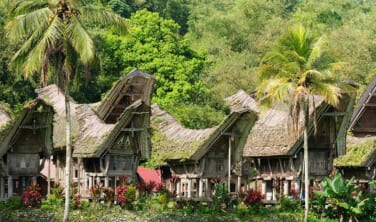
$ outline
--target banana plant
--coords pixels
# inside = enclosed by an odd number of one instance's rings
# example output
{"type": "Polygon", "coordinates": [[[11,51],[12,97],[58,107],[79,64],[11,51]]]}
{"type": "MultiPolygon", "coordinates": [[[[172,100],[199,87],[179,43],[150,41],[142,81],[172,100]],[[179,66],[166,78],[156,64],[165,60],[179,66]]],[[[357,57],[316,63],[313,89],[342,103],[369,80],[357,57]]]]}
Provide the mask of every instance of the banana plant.
{"type": "Polygon", "coordinates": [[[362,210],[369,198],[362,199],[362,192],[357,192],[357,187],[354,183],[354,177],[349,180],[345,180],[340,173],[336,173],[332,178],[326,177],[322,183],[321,182],[322,191],[314,191],[314,193],[318,199],[325,200],[322,214],[323,213],[340,219],[340,221],[349,221],[347,222],[358,221],[359,217],[363,216],[364,212],[362,210]]]}

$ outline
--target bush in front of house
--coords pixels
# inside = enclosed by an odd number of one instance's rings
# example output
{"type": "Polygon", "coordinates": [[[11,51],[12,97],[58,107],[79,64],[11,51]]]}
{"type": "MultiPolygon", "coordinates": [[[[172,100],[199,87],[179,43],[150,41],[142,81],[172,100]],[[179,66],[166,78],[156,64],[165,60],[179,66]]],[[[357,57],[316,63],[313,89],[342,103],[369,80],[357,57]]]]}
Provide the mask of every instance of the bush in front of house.
{"type": "Polygon", "coordinates": [[[42,200],[42,196],[40,192],[40,186],[37,184],[33,184],[25,188],[22,194],[22,204],[27,207],[35,207],[39,208],[41,206],[42,200]]]}

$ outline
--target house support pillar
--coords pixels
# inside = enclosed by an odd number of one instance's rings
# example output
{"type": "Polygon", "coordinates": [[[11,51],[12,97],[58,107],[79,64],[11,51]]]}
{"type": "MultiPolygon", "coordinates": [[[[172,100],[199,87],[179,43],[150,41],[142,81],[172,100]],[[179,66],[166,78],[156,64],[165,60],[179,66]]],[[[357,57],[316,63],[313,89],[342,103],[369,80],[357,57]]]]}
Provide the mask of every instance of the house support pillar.
{"type": "Polygon", "coordinates": [[[181,181],[177,182],[176,187],[176,197],[179,198],[181,197],[181,182],[179,182],[181,181]]]}
{"type": "Polygon", "coordinates": [[[8,176],[8,198],[12,196],[13,192],[13,181],[12,176],[8,176]]]}
{"type": "Polygon", "coordinates": [[[283,193],[286,197],[289,193],[288,186],[289,188],[288,184],[289,186],[289,181],[288,180],[284,180],[283,183],[283,193]]]}
{"type": "Polygon", "coordinates": [[[241,188],[241,176],[238,176],[237,180],[238,178],[237,183],[237,192],[240,192],[241,188]]]}
{"type": "Polygon", "coordinates": [[[92,176],[88,176],[89,183],[89,187],[88,187],[90,190],[93,186],[93,177],[92,176]]]}
{"type": "Polygon", "coordinates": [[[198,191],[199,189],[198,193],[199,191],[198,196],[200,198],[204,197],[203,196],[203,180],[201,177],[199,180],[199,188],[198,191]]]}
{"type": "Polygon", "coordinates": [[[96,179],[96,184],[99,185],[101,184],[101,181],[99,176],[97,176],[96,179]]]}
{"type": "Polygon", "coordinates": [[[192,180],[190,179],[188,179],[187,195],[187,198],[191,198],[192,196],[192,180]]]}
{"type": "Polygon", "coordinates": [[[3,177],[0,177],[0,200],[3,200],[5,197],[5,182],[3,177]]]}
{"type": "Polygon", "coordinates": [[[205,182],[205,196],[207,197],[211,197],[211,191],[210,184],[210,180],[208,177],[205,182]]]}
{"type": "Polygon", "coordinates": [[[374,193],[375,191],[375,185],[373,184],[369,184],[369,191],[370,193],[374,193]]]}
{"type": "Polygon", "coordinates": [[[294,190],[300,194],[300,184],[299,180],[296,180],[294,183],[294,190]]]}
{"type": "Polygon", "coordinates": [[[109,177],[107,176],[105,176],[105,180],[104,185],[105,187],[109,187],[109,177]]]}
{"type": "Polygon", "coordinates": [[[37,177],[36,176],[32,176],[31,180],[32,178],[32,183],[30,184],[37,184],[37,177]]]}
{"type": "Polygon", "coordinates": [[[262,195],[266,195],[266,181],[264,180],[262,180],[261,191],[262,195]]]}

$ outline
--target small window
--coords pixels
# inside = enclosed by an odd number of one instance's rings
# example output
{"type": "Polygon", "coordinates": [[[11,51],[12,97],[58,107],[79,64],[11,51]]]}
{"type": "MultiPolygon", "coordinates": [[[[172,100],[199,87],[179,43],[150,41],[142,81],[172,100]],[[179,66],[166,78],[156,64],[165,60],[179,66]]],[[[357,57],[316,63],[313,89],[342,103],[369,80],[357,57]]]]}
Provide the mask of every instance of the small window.
{"type": "Polygon", "coordinates": [[[74,178],[78,178],[78,170],[76,168],[74,171],[74,178]]]}

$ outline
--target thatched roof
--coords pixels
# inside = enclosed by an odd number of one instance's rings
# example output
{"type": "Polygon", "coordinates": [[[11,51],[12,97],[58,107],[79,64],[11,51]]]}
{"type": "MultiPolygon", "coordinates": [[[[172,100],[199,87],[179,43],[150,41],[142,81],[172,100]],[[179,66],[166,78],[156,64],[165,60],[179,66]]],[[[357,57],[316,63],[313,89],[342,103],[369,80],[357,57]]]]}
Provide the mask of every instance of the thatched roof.
{"type": "MultiPolygon", "coordinates": [[[[207,152],[211,144],[213,144],[243,113],[250,113],[250,111],[243,108],[233,112],[222,121],[222,123],[215,127],[204,129],[188,129],[179,124],[175,119],[156,105],[152,105],[152,112],[151,125],[153,130],[152,135],[153,157],[159,161],[186,159],[198,160],[207,152]]],[[[252,113],[256,119],[255,113],[252,113]]]]}
{"type": "Polygon", "coordinates": [[[333,164],[338,167],[368,167],[375,163],[376,159],[376,136],[359,137],[349,136],[348,135],[347,140],[346,154],[335,159],[333,164]]]}
{"type": "Polygon", "coordinates": [[[99,104],[96,110],[100,118],[102,118],[105,122],[114,123],[124,110],[126,106],[132,104],[135,100],[141,99],[143,103],[149,106],[150,104],[150,97],[153,85],[155,81],[154,77],[141,71],[137,69],[135,69],[125,76],[120,78],[99,104]]]}
{"type": "Polygon", "coordinates": [[[35,99],[24,106],[22,111],[4,127],[0,130],[0,157],[4,155],[13,144],[15,139],[22,130],[22,125],[29,123],[30,124],[33,120],[33,112],[38,112],[38,111],[39,107],[43,106],[42,110],[39,111],[45,112],[44,117],[45,115],[45,122],[42,123],[44,127],[38,128],[39,125],[34,126],[41,131],[42,135],[38,136],[43,139],[44,144],[40,144],[44,150],[45,153],[49,153],[52,149],[51,133],[52,115],[50,108],[45,108],[50,106],[43,101],[39,99],[35,99]]]}
{"type": "Polygon", "coordinates": [[[350,123],[349,129],[351,132],[355,126],[357,122],[365,110],[367,103],[369,103],[373,96],[374,98],[376,91],[376,75],[374,75],[370,82],[365,89],[360,97],[356,106],[353,113],[350,123]]]}
{"type": "MultiPolygon", "coordinates": [[[[53,84],[43,88],[35,90],[38,94],[38,98],[44,101],[49,104],[53,107],[55,113],[54,118],[53,137],[53,141],[54,149],[64,149],[66,142],[66,129],[65,106],[65,97],[62,91],[59,89],[57,85],[53,84]]],[[[80,133],[80,129],[78,120],[78,116],[77,109],[80,106],[75,101],[71,100],[70,104],[71,110],[71,116],[72,142],[74,143],[78,137],[80,133]]]]}
{"type": "Polygon", "coordinates": [[[152,156],[157,159],[164,161],[168,159],[188,159],[199,147],[210,135],[210,134],[214,132],[215,128],[199,129],[201,130],[189,129],[185,128],[176,121],[173,117],[163,110],[157,105],[152,105],[151,128],[152,126],[152,147],[153,152],[152,156]]]}
{"type": "Polygon", "coordinates": [[[245,109],[252,110],[257,112],[261,111],[260,110],[259,104],[255,101],[255,99],[251,97],[248,93],[243,90],[239,90],[237,93],[231,96],[226,98],[225,100],[230,106],[231,110],[235,110],[242,109],[247,108],[245,109]]]}
{"type": "MultiPolygon", "coordinates": [[[[71,106],[72,132],[73,156],[76,157],[100,157],[106,149],[111,147],[112,144],[123,127],[125,127],[131,120],[135,112],[140,108],[145,108],[143,103],[140,99],[127,106],[116,123],[112,124],[106,123],[100,118],[90,104],[78,104],[73,101],[70,102],[71,106]]],[[[38,98],[41,98],[52,106],[56,114],[54,116],[54,128],[53,133],[54,149],[64,149],[66,140],[65,135],[66,124],[64,96],[60,89],[55,85],[51,85],[44,88],[37,90],[38,98]]],[[[143,147],[142,155],[146,158],[148,154],[148,147],[143,147]]]]}
{"type": "MultiPolygon", "coordinates": [[[[297,133],[293,133],[288,124],[290,120],[288,107],[281,104],[273,108],[267,109],[261,106],[248,94],[241,90],[234,95],[226,99],[230,104],[231,107],[235,108],[239,106],[251,108],[255,110],[259,110],[259,117],[249,134],[243,152],[243,156],[248,157],[278,156],[293,155],[300,142],[302,135],[302,129],[297,133]]],[[[315,103],[317,108],[323,109],[325,105],[322,98],[318,97],[315,97],[315,103]]],[[[304,123],[300,120],[300,126],[304,123]]],[[[318,109],[318,115],[320,112],[318,109]]]]}

